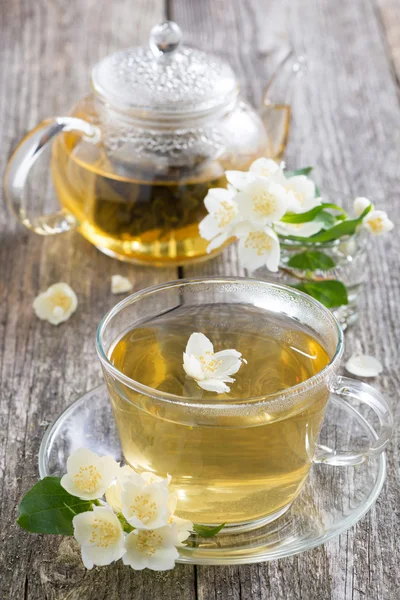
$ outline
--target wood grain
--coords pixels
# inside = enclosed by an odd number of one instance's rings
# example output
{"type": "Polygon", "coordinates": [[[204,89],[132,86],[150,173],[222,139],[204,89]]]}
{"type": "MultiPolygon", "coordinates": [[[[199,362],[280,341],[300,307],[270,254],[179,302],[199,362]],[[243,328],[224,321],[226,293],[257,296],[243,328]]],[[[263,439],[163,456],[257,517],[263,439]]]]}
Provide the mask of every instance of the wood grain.
{"type": "MultiPolygon", "coordinates": [[[[259,565],[220,568],[179,566],[169,573],[134,572],[120,565],[85,572],[73,541],[30,536],[15,526],[16,504],[37,477],[37,450],[46,425],[70,402],[102,379],[93,343],[97,321],[116,300],[109,291],[111,274],[118,273],[131,277],[137,289],[176,277],[174,268],[159,271],[120,264],[102,255],[75,233],[44,239],[24,231],[7,213],[2,202],[0,250],[0,467],[1,489],[0,599],[11,600],[173,599],[228,600],[393,600],[398,597],[400,553],[399,543],[399,442],[397,432],[388,451],[389,469],[388,482],[376,506],[356,527],[320,548],[296,557],[259,565]],[[78,293],[79,309],[67,325],[54,328],[34,318],[30,303],[39,292],[58,280],[67,280],[78,293]]],[[[181,24],[187,42],[224,55],[238,72],[244,93],[258,104],[265,83],[274,66],[274,50],[286,43],[308,56],[309,73],[295,93],[293,128],[286,158],[289,165],[316,164],[322,187],[342,190],[348,195],[367,194],[398,219],[400,184],[397,163],[400,146],[400,113],[397,79],[400,68],[399,0],[268,0],[168,0],[105,1],[15,0],[0,3],[0,172],[4,170],[7,156],[26,131],[47,115],[62,114],[87,91],[90,66],[113,49],[145,42],[149,28],[167,13],[181,24]]],[[[380,357],[386,369],[375,384],[390,397],[399,418],[397,395],[400,383],[397,366],[400,315],[399,238],[393,234],[371,246],[368,274],[371,280],[365,293],[361,322],[346,335],[347,354],[358,349],[380,357]]],[[[242,274],[235,248],[229,248],[217,260],[185,270],[184,274],[242,274]]],[[[41,201],[50,206],[53,200],[50,185],[43,184],[41,201]]]]}

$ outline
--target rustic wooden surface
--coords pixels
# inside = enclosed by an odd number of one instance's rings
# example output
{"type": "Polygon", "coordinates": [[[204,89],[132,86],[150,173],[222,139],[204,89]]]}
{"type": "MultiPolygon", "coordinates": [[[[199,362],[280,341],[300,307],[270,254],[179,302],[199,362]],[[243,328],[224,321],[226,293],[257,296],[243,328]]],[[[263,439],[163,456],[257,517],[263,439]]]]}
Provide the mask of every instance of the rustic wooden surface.
{"type": "MultiPolygon", "coordinates": [[[[119,565],[86,572],[71,542],[29,535],[15,526],[16,506],[24,493],[37,477],[37,451],[46,426],[67,404],[102,380],[93,342],[96,325],[104,312],[116,302],[109,292],[110,274],[123,273],[135,280],[135,289],[177,277],[176,269],[158,271],[119,264],[99,253],[76,233],[45,239],[27,232],[10,217],[1,202],[0,215],[0,467],[1,487],[0,600],[90,600],[113,599],[251,600],[391,600],[400,597],[399,445],[396,433],[388,451],[389,475],[383,492],[374,509],[351,530],[325,545],[299,556],[260,565],[220,568],[179,566],[171,573],[134,572],[119,565]],[[79,295],[79,310],[67,325],[56,329],[36,319],[31,308],[33,297],[59,279],[69,282],[79,295]]],[[[22,135],[44,117],[64,113],[87,90],[90,65],[112,50],[145,41],[151,25],[167,16],[177,21],[184,30],[187,42],[225,55],[240,74],[243,90],[257,103],[272,65],[271,50],[286,42],[309,57],[309,74],[295,94],[293,130],[286,156],[289,165],[318,164],[323,184],[351,193],[372,195],[398,220],[400,214],[399,191],[400,114],[398,80],[400,76],[400,0],[170,0],[65,1],[61,0],[3,0],[0,4],[0,171],[4,170],[8,155],[22,135]]],[[[400,330],[399,238],[393,235],[371,247],[369,266],[370,281],[363,300],[363,313],[359,325],[347,334],[347,354],[357,348],[381,358],[386,370],[376,383],[390,398],[398,417],[397,391],[400,385],[397,350],[400,330]]],[[[221,257],[205,265],[183,270],[185,274],[240,274],[234,247],[230,249],[221,257]]],[[[44,203],[51,202],[50,188],[41,191],[44,203]]]]}

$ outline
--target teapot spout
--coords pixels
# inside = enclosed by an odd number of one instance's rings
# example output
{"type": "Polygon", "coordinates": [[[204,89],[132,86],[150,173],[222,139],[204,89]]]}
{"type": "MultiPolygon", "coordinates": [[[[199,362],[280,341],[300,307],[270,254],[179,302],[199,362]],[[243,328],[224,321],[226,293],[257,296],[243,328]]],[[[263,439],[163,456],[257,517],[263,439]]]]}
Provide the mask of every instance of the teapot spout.
{"type": "Polygon", "coordinates": [[[263,93],[262,102],[259,109],[259,113],[265,127],[268,138],[268,156],[276,160],[281,159],[287,144],[290,132],[292,109],[295,89],[298,82],[306,73],[307,67],[305,56],[295,56],[291,49],[279,63],[274,72],[263,93]]]}

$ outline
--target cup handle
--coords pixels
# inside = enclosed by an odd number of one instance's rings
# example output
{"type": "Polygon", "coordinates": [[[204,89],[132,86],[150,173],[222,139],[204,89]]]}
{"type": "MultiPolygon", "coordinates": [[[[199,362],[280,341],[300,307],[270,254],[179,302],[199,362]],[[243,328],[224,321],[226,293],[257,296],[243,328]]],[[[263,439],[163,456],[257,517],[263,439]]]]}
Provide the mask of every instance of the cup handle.
{"type": "Polygon", "coordinates": [[[81,119],[72,117],[55,117],[43,121],[25,136],[12,155],[7,166],[4,181],[6,199],[12,211],[23,225],[41,235],[51,235],[67,231],[75,227],[77,223],[74,217],[64,209],[53,213],[37,217],[30,218],[23,204],[23,192],[25,183],[30,170],[44,149],[59,133],[73,131],[81,132],[87,141],[97,143],[100,138],[100,132],[98,128],[81,119]]]}
{"type": "Polygon", "coordinates": [[[340,451],[321,445],[317,445],[314,462],[340,466],[350,466],[360,464],[382,453],[389,441],[391,437],[393,426],[393,415],[390,407],[383,395],[368,384],[363,383],[350,378],[339,376],[331,387],[331,392],[340,397],[341,401],[348,405],[359,414],[364,421],[366,420],[356,409],[354,401],[360,402],[369,406],[375,413],[379,422],[379,428],[376,432],[370,423],[368,423],[370,429],[375,437],[375,441],[366,448],[359,452],[347,451],[340,451]]]}

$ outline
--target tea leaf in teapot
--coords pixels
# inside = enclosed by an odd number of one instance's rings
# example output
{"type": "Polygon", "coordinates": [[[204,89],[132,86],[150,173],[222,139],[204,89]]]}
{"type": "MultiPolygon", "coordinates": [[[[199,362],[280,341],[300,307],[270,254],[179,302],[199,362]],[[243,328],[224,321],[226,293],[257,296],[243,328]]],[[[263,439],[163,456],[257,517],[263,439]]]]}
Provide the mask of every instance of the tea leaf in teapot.
{"type": "Polygon", "coordinates": [[[307,271],[322,270],[328,270],[335,267],[335,262],[330,256],[322,252],[314,250],[307,250],[291,257],[286,265],[290,267],[307,271]]]}
{"type": "Polygon", "coordinates": [[[342,282],[335,280],[323,280],[319,281],[307,281],[291,286],[308,294],[323,304],[328,308],[336,308],[340,306],[348,304],[348,296],[346,287],[342,282]]]}
{"type": "Polygon", "coordinates": [[[73,517],[77,514],[90,510],[93,502],[82,500],[68,493],[60,484],[60,478],[56,477],[47,477],[38,481],[24,496],[19,506],[19,516],[17,520],[18,524],[25,530],[36,533],[52,534],[73,535],[73,527],[72,523],[73,517]]]}

